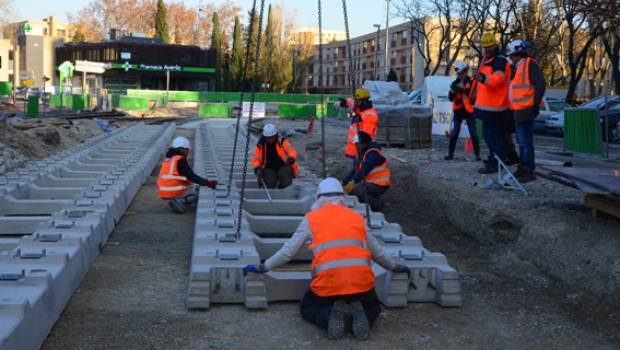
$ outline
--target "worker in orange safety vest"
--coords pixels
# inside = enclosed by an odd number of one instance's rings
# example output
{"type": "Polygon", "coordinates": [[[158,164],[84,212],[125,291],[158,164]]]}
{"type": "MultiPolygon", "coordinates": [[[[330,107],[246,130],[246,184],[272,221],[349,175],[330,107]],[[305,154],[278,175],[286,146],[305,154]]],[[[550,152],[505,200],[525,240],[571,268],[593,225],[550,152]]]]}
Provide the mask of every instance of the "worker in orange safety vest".
{"type": "Polygon", "coordinates": [[[254,172],[257,177],[257,182],[259,187],[276,188],[284,188],[289,186],[298,174],[299,167],[296,161],[298,157],[297,151],[287,139],[279,136],[276,126],[272,123],[264,124],[262,136],[258,141],[254,149],[254,154],[251,158],[251,162],[254,168],[254,172]]]}
{"type": "Polygon", "coordinates": [[[379,123],[378,113],[370,100],[370,91],[365,88],[358,88],[355,92],[355,113],[351,119],[350,125],[347,134],[347,142],[345,150],[345,156],[351,158],[355,161],[358,155],[354,140],[359,130],[362,131],[370,135],[373,141],[375,141],[377,137],[378,121],[379,123]]]}
{"type": "Polygon", "coordinates": [[[326,178],[318,185],[317,200],[312,207],[312,211],[305,215],[291,239],[286,242],[282,248],[262,264],[245,265],[243,273],[265,273],[287,263],[309,242],[308,247],[314,257],[311,266],[311,283],[301,302],[301,315],[304,320],[326,329],[329,340],[342,338],[346,329],[350,328],[356,338],[363,340],[368,339],[370,328],[381,311],[378,297],[374,289],[375,278],[372,265],[373,260],[384,269],[396,273],[410,273],[410,268],[396,263],[381,247],[374,236],[366,228],[364,217],[346,206],[343,188],[336,178],[326,178]]]}
{"type": "Polygon", "coordinates": [[[510,83],[509,92],[509,98],[510,108],[516,122],[516,130],[517,142],[519,145],[519,165],[514,174],[517,179],[523,183],[536,180],[536,176],[534,172],[535,166],[535,154],[533,138],[533,129],[534,121],[539,113],[539,106],[543,103],[543,99],[546,89],[546,82],[538,63],[532,58],[528,56],[527,51],[529,44],[522,40],[514,40],[508,46],[508,50],[507,54],[515,66],[513,78],[510,83]]]}
{"type": "Polygon", "coordinates": [[[168,204],[174,213],[181,214],[185,211],[186,206],[195,203],[198,198],[198,189],[192,185],[193,183],[208,187],[212,189],[216,189],[217,181],[205,179],[195,174],[189,165],[186,158],[190,149],[190,143],[188,139],[184,137],[178,137],[173,140],[171,147],[168,150],[164,160],[156,183],[158,188],[156,193],[160,198],[168,200],[168,204]]]}
{"type": "Polygon", "coordinates": [[[360,202],[366,203],[367,202],[373,211],[380,211],[384,204],[380,197],[387,192],[391,185],[391,172],[388,166],[387,157],[383,154],[379,145],[371,140],[371,136],[360,130],[355,139],[356,145],[358,152],[358,158],[353,168],[343,180],[345,193],[357,196],[360,202]]]}
{"type": "Polygon", "coordinates": [[[516,153],[510,130],[514,128],[514,121],[509,110],[508,90],[511,74],[509,62],[500,52],[493,33],[484,33],[482,39],[483,55],[477,72],[472,76],[475,80],[474,90],[472,94],[475,101],[474,106],[474,117],[482,121],[483,125],[483,136],[489,150],[489,155],[483,168],[478,171],[484,174],[497,172],[497,163],[495,155],[505,163],[510,164],[516,162],[516,153]]]}

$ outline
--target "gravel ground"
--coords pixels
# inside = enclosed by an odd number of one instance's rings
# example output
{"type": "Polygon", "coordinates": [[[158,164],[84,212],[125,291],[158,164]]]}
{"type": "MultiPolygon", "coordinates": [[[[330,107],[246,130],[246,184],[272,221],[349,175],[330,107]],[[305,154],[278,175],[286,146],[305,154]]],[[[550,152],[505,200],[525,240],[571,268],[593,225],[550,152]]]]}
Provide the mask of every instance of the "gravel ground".
{"type": "MultiPolygon", "coordinates": [[[[415,348],[438,349],[614,349],[620,347],[618,310],[595,298],[589,301],[584,288],[580,294],[571,286],[554,277],[536,263],[522,258],[517,248],[520,235],[498,234],[484,245],[457,220],[436,206],[455,203],[429,200],[427,184],[414,155],[409,161],[408,154],[427,154],[428,151],[387,150],[407,162],[391,161],[396,183],[386,196],[387,207],[385,213],[389,220],[400,223],[406,233],[419,235],[427,248],[445,253],[451,264],[461,272],[464,304],[462,308],[442,308],[434,304],[409,304],[407,308],[384,310],[368,342],[359,342],[349,337],[337,342],[328,341],[324,333],[299,319],[297,303],[273,303],[264,311],[250,311],[238,305],[215,306],[207,311],[187,311],[184,304],[187,287],[195,215],[191,212],[180,216],[169,213],[168,208],[156,197],[154,184],[158,167],[141,190],[48,337],[43,349],[350,349],[410,349],[415,348]]],[[[349,164],[341,159],[342,147],[329,146],[330,174],[341,175],[349,164]]],[[[440,167],[428,176],[448,175],[452,171],[468,172],[477,166],[463,161],[460,167],[456,162],[440,167]]],[[[328,144],[336,145],[344,139],[342,123],[330,120],[328,144]]],[[[505,192],[483,192],[476,188],[478,202],[491,202],[507,196],[517,202],[517,197],[505,192]]],[[[558,206],[556,210],[569,210],[569,215],[586,214],[576,203],[577,193],[565,199],[566,207],[558,206]]],[[[320,165],[315,151],[305,152],[305,166],[319,171],[320,165]]],[[[316,134],[309,140],[301,135],[290,138],[299,150],[319,139],[316,134]]],[[[449,178],[440,182],[460,187],[475,187],[467,180],[449,178]]],[[[455,210],[473,205],[461,198],[455,210]]],[[[541,196],[538,205],[550,205],[541,196]]],[[[470,225],[483,225],[482,221],[473,221],[470,225]]],[[[289,126],[300,126],[305,123],[293,122],[289,126]]],[[[458,200],[461,192],[456,191],[453,196],[458,200]]],[[[480,215],[464,210],[464,215],[480,215]]],[[[450,189],[438,194],[444,198],[450,189]]],[[[499,220],[497,226],[503,227],[505,221],[499,220]]],[[[443,154],[441,149],[430,154],[443,154]]]]}

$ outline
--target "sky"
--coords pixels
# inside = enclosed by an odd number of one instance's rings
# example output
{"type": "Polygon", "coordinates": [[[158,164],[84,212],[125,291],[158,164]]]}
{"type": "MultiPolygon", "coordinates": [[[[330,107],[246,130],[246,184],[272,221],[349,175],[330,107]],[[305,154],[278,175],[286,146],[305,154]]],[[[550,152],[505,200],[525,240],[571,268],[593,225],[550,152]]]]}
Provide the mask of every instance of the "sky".
{"type": "MultiPolygon", "coordinates": [[[[350,33],[352,37],[376,31],[372,24],[381,24],[382,29],[385,25],[386,4],[384,0],[350,0],[346,2],[349,18],[350,33]]],[[[56,16],[62,21],[66,21],[66,12],[73,12],[87,5],[92,0],[14,0],[14,6],[19,20],[34,19],[41,19],[52,15],[56,16]]],[[[298,27],[312,26],[317,26],[318,21],[317,14],[317,0],[280,0],[278,1],[265,1],[265,8],[270,4],[282,4],[288,9],[295,9],[298,27]]],[[[323,26],[325,30],[345,30],[341,0],[322,0],[323,26]]],[[[252,5],[252,0],[233,0],[247,11],[252,5]]],[[[168,1],[164,2],[176,2],[183,1],[186,5],[193,6],[198,6],[199,0],[182,0],[168,1]]],[[[390,25],[401,23],[404,20],[397,18],[390,18],[390,25]]],[[[223,1],[213,0],[212,3],[219,3],[223,1]]],[[[209,1],[203,0],[203,4],[209,1]]],[[[257,0],[257,6],[261,3],[257,0]]]]}

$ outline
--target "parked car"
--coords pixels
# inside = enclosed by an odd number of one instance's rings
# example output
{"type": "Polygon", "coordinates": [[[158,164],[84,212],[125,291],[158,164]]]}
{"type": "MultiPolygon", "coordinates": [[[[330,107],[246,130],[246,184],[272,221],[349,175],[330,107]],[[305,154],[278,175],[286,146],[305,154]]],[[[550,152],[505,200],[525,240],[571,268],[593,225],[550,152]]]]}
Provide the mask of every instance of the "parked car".
{"type": "Polygon", "coordinates": [[[559,112],[563,112],[562,111],[570,106],[563,100],[556,98],[544,97],[544,105],[540,107],[538,117],[534,121],[534,131],[546,131],[546,122],[549,117],[559,112]]]}
{"type": "MultiPolygon", "coordinates": [[[[547,132],[563,134],[564,124],[564,111],[553,114],[548,117],[545,122],[545,128],[547,132]]],[[[577,107],[578,108],[596,109],[600,111],[604,111],[607,107],[605,103],[605,97],[601,96],[593,99],[577,107]]],[[[620,104],[620,96],[609,96],[607,106],[611,109],[616,105],[620,104]]]]}

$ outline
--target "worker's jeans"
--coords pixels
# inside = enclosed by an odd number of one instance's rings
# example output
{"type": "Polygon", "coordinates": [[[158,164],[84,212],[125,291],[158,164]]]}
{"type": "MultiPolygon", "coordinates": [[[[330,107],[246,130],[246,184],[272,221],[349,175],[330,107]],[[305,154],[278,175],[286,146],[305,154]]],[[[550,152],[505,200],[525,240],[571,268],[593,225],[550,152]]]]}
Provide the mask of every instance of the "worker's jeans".
{"type": "Polygon", "coordinates": [[[262,176],[263,180],[268,188],[285,188],[291,185],[294,177],[294,173],[292,168],[288,166],[284,165],[278,169],[264,168],[262,176]]]}
{"type": "Polygon", "coordinates": [[[533,171],[535,170],[535,153],[533,139],[533,129],[534,121],[529,119],[529,121],[516,122],[516,132],[517,142],[519,145],[519,156],[520,164],[528,169],[528,170],[533,171]]]}
{"type": "Polygon", "coordinates": [[[518,162],[519,158],[517,154],[515,144],[512,135],[515,131],[515,122],[513,114],[511,111],[505,111],[503,117],[503,122],[499,134],[499,141],[501,150],[504,157],[504,161],[508,164],[513,164],[518,162]]]}
{"type": "Polygon", "coordinates": [[[474,117],[483,121],[483,134],[484,140],[489,150],[488,162],[493,165],[497,165],[494,155],[503,160],[504,159],[499,140],[500,132],[502,129],[504,112],[495,112],[481,111],[477,109],[474,112],[474,117]]]}
{"type": "Polygon", "coordinates": [[[306,321],[314,324],[322,328],[327,328],[330,314],[333,304],[339,300],[343,300],[349,303],[355,301],[360,301],[364,309],[365,313],[371,327],[381,312],[381,307],[377,296],[374,289],[364,293],[350,295],[327,297],[321,297],[313,293],[311,289],[308,289],[303,298],[300,305],[300,313],[302,318],[306,321]]]}
{"type": "Polygon", "coordinates": [[[365,183],[360,183],[355,185],[352,194],[358,197],[359,201],[363,203],[367,201],[369,205],[373,211],[380,211],[383,207],[384,203],[379,197],[385,193],[389,188],[389,186],[380,186],[372,184],[365,183]]]}
{"type": "Polygon", "coordinates": [[[454,111],[453,127],[450,134],[449,146],[449,150],[448,155],[453,156],[459,136],[461,128],[462,122],[464,120],[466,121],[468,129],[474,148],[474,154],[479,158],[480,151],[479,140],[477,134],[476,126],[476,122],[472,115],[460,110],[454,111]]]}

